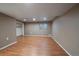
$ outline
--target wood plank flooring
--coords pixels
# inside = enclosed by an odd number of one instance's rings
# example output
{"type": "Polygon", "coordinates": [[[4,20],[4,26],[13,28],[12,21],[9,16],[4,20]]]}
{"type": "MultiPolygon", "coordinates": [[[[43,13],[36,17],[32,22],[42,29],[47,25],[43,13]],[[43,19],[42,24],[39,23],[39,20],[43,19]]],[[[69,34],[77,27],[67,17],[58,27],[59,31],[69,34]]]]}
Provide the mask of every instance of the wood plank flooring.
{"type": "Polygon", "coordinates": [[[63,51],[61,47],[60,49],[60,47],[54,40],[49,37],[45,37],[33,36],[23,36],[25,37],[20,37],[17,39],[17,43],[7,48],[0,51],[0,56],[68,56],[68,54],[64,51],[63,51]]]}

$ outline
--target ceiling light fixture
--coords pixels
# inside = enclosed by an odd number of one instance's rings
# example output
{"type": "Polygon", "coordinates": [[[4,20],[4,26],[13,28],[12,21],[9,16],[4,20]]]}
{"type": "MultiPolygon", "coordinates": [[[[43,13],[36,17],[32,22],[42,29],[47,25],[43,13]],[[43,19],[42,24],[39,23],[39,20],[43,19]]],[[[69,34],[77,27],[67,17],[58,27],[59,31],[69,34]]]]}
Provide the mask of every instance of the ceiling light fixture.
{"type": "Polygon", "coordinates": [[[36,21],[36,18],[33,18],[33,21],[36,21]]]}
{"type": "Polygon", "coordinates": [[[25,22],[27,19],[24,19],[25,22]]]}
{"type": "Polygon", "coordinates": [[[45,18],[44,16],[43,20],[47,20],[46,16],[45,18]]]}

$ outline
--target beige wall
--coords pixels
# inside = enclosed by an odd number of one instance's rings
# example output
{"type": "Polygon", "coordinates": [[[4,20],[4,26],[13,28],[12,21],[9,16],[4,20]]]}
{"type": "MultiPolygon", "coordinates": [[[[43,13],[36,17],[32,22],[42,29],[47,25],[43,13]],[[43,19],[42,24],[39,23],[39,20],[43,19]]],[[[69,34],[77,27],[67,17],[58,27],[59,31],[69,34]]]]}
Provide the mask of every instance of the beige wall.
{"type": "Polygon", "coordinates": [[[38,22],[36,23],[25,23],[25,27],[24,25],[25,30],[24,28],[25,35],[46,35],[51,34],[51,23],[47,23],[48,25],[48,29],[46,30],[40,30],[39,25],[40,24],[42,23],[40,22],[41,23],[38,22]]]}
{"type": "Polygon", "coordinates": [[[5,15],[0,13],[0,48],[1,48],[11,43],[16,41],[16,20],[5,15]],[[9,40],[6,40],[7,36],[9,40]]]}
{"type": "Polygon", "coordinates": [[[52,25],[52,34],[55,38],[54,39],[60,43],[64,49],[68,51],[71,55],[78,55],[79,57],[79,4],[78,6],[74,8],[71,12],[64,16],[60,17],[60,18],[55,20],[52,25]]]}

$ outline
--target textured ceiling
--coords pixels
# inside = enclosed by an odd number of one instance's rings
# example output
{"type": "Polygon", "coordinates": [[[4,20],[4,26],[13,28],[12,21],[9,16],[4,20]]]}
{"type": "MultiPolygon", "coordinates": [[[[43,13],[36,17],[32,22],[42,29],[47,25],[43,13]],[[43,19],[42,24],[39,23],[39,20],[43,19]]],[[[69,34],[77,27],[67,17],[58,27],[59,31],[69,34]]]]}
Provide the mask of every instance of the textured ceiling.
{"type": "Polygon", "coordinates": [[[55,16],[57,16],[61,15],[71,8],[71,7],[75,5],[76,4],[67,4],[65,3],[61,4],[63,3],[58,4],[52,3],[0,3],[0,12],[4,13],[19,20],[22,21],[24,21],[25,17],[26,19],[25,23],[26,22],[33,22],[33,18],[36,18],[36,21],[48,21],[52,20],[55,16]],[[46,20],[44,20],[44,17],[46,17],[46,20]]]}

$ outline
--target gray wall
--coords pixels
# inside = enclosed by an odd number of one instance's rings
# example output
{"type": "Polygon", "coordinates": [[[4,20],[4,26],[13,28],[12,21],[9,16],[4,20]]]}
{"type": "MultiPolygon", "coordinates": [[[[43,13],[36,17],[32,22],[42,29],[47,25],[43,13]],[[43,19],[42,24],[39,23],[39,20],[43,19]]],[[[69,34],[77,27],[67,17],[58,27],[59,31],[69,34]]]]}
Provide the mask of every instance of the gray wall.
{"type": "Polygon", "coordinates": [[[0,13],[0,48],[1,48],[11,43],[16,41],[16,20],[10,17],[0,13]],[[6,40],[7,36],[9,39],[10,40],[6,40]]]}
{"type": "Polygon", "coordinates": [[[73,11],[70,11],[67,15],[63,16],[58,19],[55,20],[52,25],[52,34],[55,38],[55,40],[59,42],[62,46],[63,47],[72,55],[79,55],[79,5],[75,7],[71,10],[73,11]]]}
{"type": "Polygon", "coordinates": [[[46,35],[51,34],[51,23],[48,22],[47,25],[48,23],[48,29],[46,30],[40,30],[39,25],[40,24],[42,23],[40,22],[36,22],[38,23],[25,23],[24,30],[24,34],[27,35],[46,35]]]}

